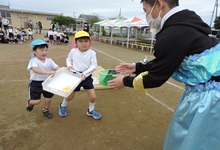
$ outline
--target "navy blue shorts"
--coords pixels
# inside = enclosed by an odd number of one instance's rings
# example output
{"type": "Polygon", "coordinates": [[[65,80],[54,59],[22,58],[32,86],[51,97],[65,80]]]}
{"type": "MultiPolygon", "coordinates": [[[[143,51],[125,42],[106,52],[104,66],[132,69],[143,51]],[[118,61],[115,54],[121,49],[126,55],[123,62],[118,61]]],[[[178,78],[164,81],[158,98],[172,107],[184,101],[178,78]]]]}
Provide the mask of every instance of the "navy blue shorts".
{"type": "Polygon", "coordinates": [[[51,98],[55,95],[54,94],[43,90],[42,83],[44,81],[31,81],[29,85],[28,91],[29,95],[29,99],[33,100],[37,100],[41,99],[41,95],[42,93],[44,97],[47,98],[51,98]]]}
{"type": "Polygon", "coordinates": [[[89,76],[76,87],[74,91],[80,91],[80,89],[82,86],[85,90],[94,89],[92,75],[89,76]]]}
{"type": "Polygon", "coordinates": [[[54,36],[53,35],[49,35],[49,39],[52,40],[54,40],[54,36]]]}

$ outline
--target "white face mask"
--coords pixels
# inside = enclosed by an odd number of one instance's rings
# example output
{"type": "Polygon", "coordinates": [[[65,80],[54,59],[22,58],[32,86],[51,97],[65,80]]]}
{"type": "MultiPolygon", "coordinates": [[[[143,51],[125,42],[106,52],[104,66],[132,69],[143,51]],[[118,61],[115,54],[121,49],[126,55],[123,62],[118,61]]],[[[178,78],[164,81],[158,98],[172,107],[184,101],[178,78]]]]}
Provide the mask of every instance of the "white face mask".
{"type": "Polygon", "coordinates": [[[160,18],[161,10],[159,13],[157,18],[155,19],[152,18],[152,12],[155,6],[156,2],[155,2],[149,14],[147,15],[146,20],[151,28],[160,29],[161,21],[161,16],[160,18]]]}

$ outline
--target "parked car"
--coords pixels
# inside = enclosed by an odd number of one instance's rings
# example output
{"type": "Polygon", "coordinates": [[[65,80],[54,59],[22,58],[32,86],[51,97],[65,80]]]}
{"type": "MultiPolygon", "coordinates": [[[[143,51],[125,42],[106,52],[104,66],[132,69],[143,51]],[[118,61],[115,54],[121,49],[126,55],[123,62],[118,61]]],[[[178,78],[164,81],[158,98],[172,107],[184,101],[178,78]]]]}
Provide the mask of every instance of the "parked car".
{"type": "Polygon", "coordinates": [[[212,29],[211,34],[209,34],[210,37],[214,37],[215,38],[220,39],[220,29],[212,29]]]}

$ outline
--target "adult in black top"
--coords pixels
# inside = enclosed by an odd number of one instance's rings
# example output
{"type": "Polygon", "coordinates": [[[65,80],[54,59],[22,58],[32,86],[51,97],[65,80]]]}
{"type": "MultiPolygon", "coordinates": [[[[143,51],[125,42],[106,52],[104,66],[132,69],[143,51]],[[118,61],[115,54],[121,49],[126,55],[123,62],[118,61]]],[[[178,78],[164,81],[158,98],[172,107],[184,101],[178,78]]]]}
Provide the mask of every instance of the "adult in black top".
{"type": "Polygon", "coordinates": [[[116,67],[116,71],[124,73],[129,73],[133,75],[127,76],[120,75],[108,82],[109,86],[116,89],[119,89],[125,86],[133,87],[137,90],[145,92],[147,88],[154,88],[163,85],[171,76],[178,81],[185,83],[186,89],[179,103],[171,120],[165,139],[163,147],[164,150],[194,150],[205,149],[214,150],[219,149],[220,145],[218,141],[220,138],[220,61],[220,45],[217,39],[209,37],[211,29],[195,12],[185,9],[180,9],[178,0],[140,0],[143,4],[143,8],[146,14],[149,25],[156,28],[159,22],[160,31],[156,35],[156,42],[154,46],[154,59],[146,63],[123,63],[116,67]]]}

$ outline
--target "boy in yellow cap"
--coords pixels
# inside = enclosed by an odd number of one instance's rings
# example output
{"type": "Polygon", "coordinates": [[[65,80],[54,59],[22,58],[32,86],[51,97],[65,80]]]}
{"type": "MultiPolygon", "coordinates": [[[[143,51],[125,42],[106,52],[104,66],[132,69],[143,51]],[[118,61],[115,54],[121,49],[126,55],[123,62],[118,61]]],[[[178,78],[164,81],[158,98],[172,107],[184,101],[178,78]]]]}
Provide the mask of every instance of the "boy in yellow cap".
{"type": "Polygon", "coordinates": [[[76,88],[68,97],[64,98],[62,103],[60,104],[59,109],[59,114],[62,118],[63,117],[67,116],[66,107],[69,101],[73,99],[77,91],[79,91],[82,86],[86,91],[89,97],[89,108],[87,111],[87,115],[92,117],[97,120],[101,119],[101,115],[94,109],[95,107],[96,95],[93,84],[92,74],[95,70],[97,66],[97,63],[96,52],[91,49],[90,48],[90,43],[91,43],[89,34],[87,32],[83,31],[78,31],[75,35],[75,40],[76,48],[73,48],[68,55],[66,59],[67,69],[71,71],[80,72],[82,81],[76,88]]]}

